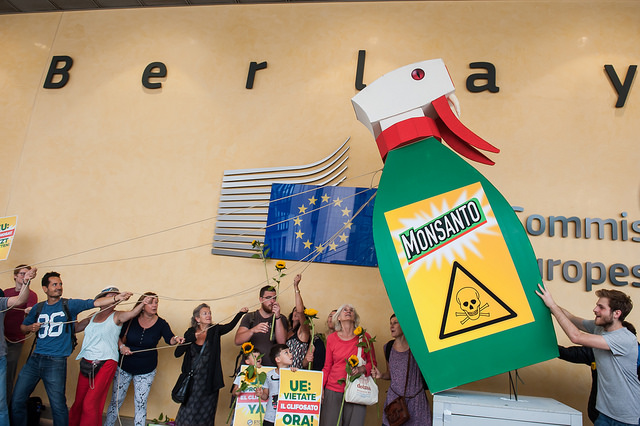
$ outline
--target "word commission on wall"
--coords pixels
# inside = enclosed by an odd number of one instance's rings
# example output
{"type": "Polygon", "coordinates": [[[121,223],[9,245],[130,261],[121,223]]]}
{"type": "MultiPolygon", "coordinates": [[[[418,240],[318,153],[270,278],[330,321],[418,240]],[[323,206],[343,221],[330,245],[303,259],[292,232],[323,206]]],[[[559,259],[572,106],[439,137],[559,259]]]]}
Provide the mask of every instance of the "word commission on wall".
{"type": "MultiPolygon", "coordinates": [[[[469,64],[470,69],[483,69],[485,73],[476,73],[467,77],[466,84],[467,90],[473,93],[488,91],[492,93],[500,92],[497,83],[495,66],[489,62],[474,62],[469,64]]],[[[70,56],[63,55],[52,57],[49,69],[43,85],[47,89],[61,89],[68,83],[73,60],[70,56]]],[[[621,81],[613,65],[605,65],[604,68],[611,83],[618,96],[615,108],[622,108],[627,100],[638,65],[629,65],[624,81],[621,81]]],[[[151,81],[152,79],[163,78],[167,76],[167,66],[162,62],[152,62],[145,67],[142,76],[142,85],[148,89],[159,89],[163,86],[161,82],[151,81]]],[[[363,81],[365,58],[365,50],[359,50],[355,86],[356,90],[362,90],[366,86],[363,81]]],[[[252,89],[257,71],[267,69],[267,61],[261,62],[250,62],[245,89],[252,89]]]]}
{"type": "MultiPolygon", "coordinates": [[[[529,215],[524,222],[526,231],[529,235],[536,236],[547,235],[554,238],[559,231],[562,238],[572,237],[578,239],[590,239],[593,233],[599,241],[608,238],[614,241],[640,243],[640,220],[630,222],[627,218],[627,212],[620,212],[621,220],[612,219],[588,218],[581,219],[577,217],[553,216],[546,218],[538,214],[529,215]]],[[[621,263],[615,263],[607,267],[602,262],[585,262],[584,265],[575,260],[564,261],[557,259],[545,259],[538,258],[538,262],[541,276],[548,281],[553,280],[557,272],[567,282],[574,283],[584,279],[586,291],[592,291],[594,285],[602,284],[608,279],[610,283],[616,286],[627,286],[640,287],[640,281],[628,281],[627,277],[640,279],[640,265],[629,266],[621,263]]],[[[513,206],[514,211],[520,213],[524,211],[523,207],[513,206]]]]}

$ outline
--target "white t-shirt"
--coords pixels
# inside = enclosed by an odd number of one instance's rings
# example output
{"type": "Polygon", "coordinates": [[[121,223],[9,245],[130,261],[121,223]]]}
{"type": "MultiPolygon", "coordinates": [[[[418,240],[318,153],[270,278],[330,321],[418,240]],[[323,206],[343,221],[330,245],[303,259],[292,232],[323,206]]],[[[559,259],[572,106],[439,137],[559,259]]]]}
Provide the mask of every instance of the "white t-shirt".
{"type": "Polygon", "coordinates": [[[264,420],[270,422],[275,423],[280,383],[280,379],[279,372],[275,369],[268,372],[264,387],[269,390],[269,399],[268,397],[264,420]]]}

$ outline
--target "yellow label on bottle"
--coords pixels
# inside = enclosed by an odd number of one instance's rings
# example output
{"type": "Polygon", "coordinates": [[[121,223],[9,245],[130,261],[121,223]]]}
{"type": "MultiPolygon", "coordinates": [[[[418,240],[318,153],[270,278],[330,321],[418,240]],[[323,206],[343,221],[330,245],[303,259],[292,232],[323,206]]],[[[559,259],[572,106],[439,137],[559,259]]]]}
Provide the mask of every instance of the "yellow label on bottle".
{"type": "Polygon", "coordinates": [[[480,182],[478,182],[467,186],[386,212],[385,216],[428,349],[432,352],[474,340],[532,322],[534,318],[518,274],[497,221],[480,182]]]}

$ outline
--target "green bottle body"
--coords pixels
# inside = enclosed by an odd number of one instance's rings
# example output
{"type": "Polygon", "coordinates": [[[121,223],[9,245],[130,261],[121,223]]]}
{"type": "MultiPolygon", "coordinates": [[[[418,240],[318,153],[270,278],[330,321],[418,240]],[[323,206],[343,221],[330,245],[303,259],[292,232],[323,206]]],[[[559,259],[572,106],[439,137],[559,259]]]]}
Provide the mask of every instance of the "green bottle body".
{"type": "MultiPolygon", "coordinates": [[[[493,185],[473,167],[434,138],[430,138],[390,151],[387,157],[376,197],[373,221],[374,239],[380,272],[391,303],[418,363],[433,393],[554,358],[558,355],[556,337],[548,310],[534,292],[541,281],[537,260],[523,226],[510,205],[493,185]],[[500,300],[501,292],[492,292],[491,277],[485,276],[479,285],[486,300],[489,294],[494,298],[487,305],[506,312],[499,303],[514,314],[510,316],[495,314],[491,321],[497,321],[502,317],[501,323],[484,326],[490,319],[489,314],[480,312],[484,317],[464,317],[461,304],[456,303],[456,295],[452,281],[441,278],[454,268],[451,257],[441,256],[439,262],[423,263],[420,270],[420,277],[431,277],[429,269],[438,272],[437,279],[426,278],[419,282],[405,274],[407,265],[399,260],[404,255],[392,235],[387,214],[416,205],[429,206],[423,201],[476,184],[480,185],[496,221],[520,282],[507,284],[523,294],[530,311],[531,321],[508,328],[509,321],[523,321],[523,315],[516,309],[511,309],[500,300]],[[449,292],[446,298],[430,298],[416,288],[437,289],[438,294],[449,292]],[[448,337],[443,331],[447,322],[460,329],[457,337],[448,337]],[[455,339],[464,339],[485,333],[489,334],[456,344],[446,343],[455,339]],[[453,324],[455,315],[459,315],[466,325],[453,324]],[[431,327],[439,329],[440,341],[433,337],[436,330],[431,327]],[[445,319],[448,311],[450,315],[449,320],[445,319]],[[407,283],[412,279],[411,289],[407,283]],[[427,317],[435,320],[425,321],[427,317]],[[492,328],[500,331],[491,332],[492,328]]],[[[490,251],[479,254],[486,267],[502,271],[504,260],[490,251]]],[[[460,261],[463,265],[473,253],[467,250],[460,261]]],[[[424,256],[435,256],[435,251],[424,256]]]]}

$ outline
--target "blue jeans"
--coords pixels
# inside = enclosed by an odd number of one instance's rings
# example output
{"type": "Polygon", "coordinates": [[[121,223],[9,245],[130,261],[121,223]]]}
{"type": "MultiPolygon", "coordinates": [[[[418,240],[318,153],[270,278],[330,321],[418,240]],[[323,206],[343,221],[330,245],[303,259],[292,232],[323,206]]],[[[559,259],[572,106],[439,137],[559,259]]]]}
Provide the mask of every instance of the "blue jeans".
{"type": "Polygon", "coordinates": [[[2,356],[0,359],[0,425],[9,425],[9,416],[6,397],[7,393],[6,384],[6,379],[7,363],[6,356],[2,356]]]}
{"type": "Polygon", "coordinates": [[[43,381],[51,407],[54,426],[68,426],[68,408],[66,402],[66,379],[67,357],[55,357],[37,354],[32,354],[20,372],[13,391],[12,404],[12,425],[17,426],[27,426],[27,400],[40,380],[43,381]]]}
{"type": "Polygon", "coordinates": [[[609,417],[601,413],[600,413],[594,424],[594,426],[637,426],[638,424],[639,423],[631,424],[620,422],[609,417]]]}

